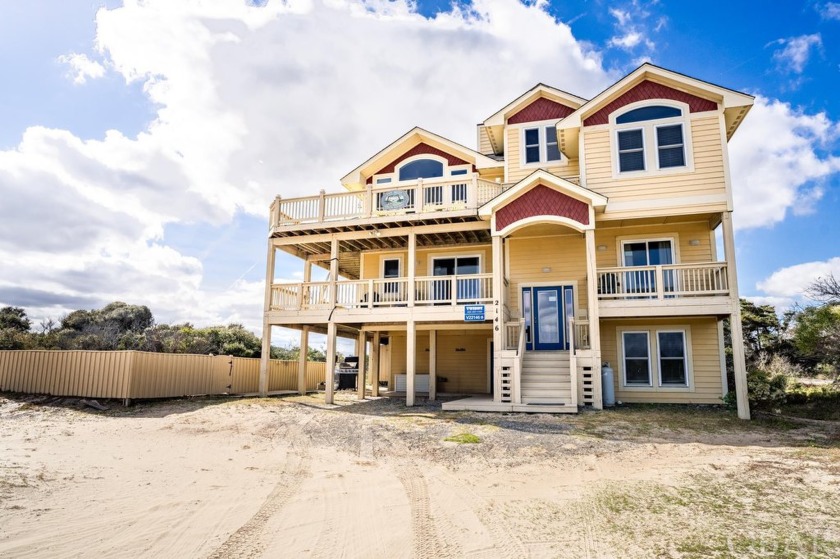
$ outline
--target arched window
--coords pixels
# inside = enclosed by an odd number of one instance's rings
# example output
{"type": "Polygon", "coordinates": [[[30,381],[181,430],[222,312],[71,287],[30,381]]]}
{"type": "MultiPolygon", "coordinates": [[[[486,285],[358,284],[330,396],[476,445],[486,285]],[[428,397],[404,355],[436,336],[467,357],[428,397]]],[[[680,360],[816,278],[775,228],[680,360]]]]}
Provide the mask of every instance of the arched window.
{"type": "Polygon", "coordinates": [[[428,178],[443,177],[444,165],[442,162],[432,159],[418,159],[405,164],[399,168],[399,180],[404,181],[415,180],[421,178],[428,178]]]}
{"type": "Polygon", "coordinates": [[[631,109],[615,116],[613,121],[616,128],[617,169],[619,173],[654,171],[687,167],[687,155],[683,121],[684,111],[678,107],[666,105],[648,105],[631,109]]]}

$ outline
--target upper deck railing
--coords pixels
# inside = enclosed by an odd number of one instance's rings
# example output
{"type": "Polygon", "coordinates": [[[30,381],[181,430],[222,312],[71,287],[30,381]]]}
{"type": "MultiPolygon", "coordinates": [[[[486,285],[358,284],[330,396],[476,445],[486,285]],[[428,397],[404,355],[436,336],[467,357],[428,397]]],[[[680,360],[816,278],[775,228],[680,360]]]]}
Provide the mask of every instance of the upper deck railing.
{"type": "Polygon", "coordinates": [[[327,194],[322,190],[318,196],[284,199],[278,196],[271,207],[271,227],[277,227],[350,220],[393,215],[422,214],[476,209],[505,190],[506,185],[482,179],[475,174],[439,179],[419,179],[410,183],[403,182],[386,185],[367,185],[365,190],[327,194]]]}

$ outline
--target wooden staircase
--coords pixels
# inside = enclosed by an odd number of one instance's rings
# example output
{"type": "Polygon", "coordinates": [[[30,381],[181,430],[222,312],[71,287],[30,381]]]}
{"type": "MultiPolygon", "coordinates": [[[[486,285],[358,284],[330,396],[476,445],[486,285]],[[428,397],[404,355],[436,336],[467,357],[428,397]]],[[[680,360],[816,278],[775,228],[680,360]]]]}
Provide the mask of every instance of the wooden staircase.
{"type": "Polygon", "coordinates": [[[569,351],[525,351],[524,356],[521,377],[521,387],[520,391],[522,404],[537,406],[571,406],[571,383],[569,351]]]}

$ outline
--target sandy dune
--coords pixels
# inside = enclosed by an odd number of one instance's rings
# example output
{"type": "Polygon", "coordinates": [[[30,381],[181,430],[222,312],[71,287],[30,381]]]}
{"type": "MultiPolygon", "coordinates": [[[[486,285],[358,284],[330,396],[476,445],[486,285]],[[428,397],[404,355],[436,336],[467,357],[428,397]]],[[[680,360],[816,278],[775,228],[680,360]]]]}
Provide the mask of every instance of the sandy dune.
{"type": "MultiPolygon", "coordinates": [[[[686,424],[651,430],[664,417],[654,412],[615,412],[567,417],[443,413],[432,405],[408,410],[398,401],[381,400],[357,404],[352,396],[340,396],[338,406],[325,406],[315,397],[261,400],[206,400],[155,402],[101,412],[80,407],[78,403],[34,398],[0,398],[0,557],[680,557],[759,556],[769,548],[793,550],[792,557],[833,557],[840,549],[840,476],[836,431],[743,426],[723,412],[686,412],[686,424]],[[465,431],[479,436],[479,444],[455,444],[442,439],[465,431]],[[790,506],[795,503],[800,519],[790,520],[790,506]]],[[[681,417],[668,411],[663,419],[681,417]]]]}

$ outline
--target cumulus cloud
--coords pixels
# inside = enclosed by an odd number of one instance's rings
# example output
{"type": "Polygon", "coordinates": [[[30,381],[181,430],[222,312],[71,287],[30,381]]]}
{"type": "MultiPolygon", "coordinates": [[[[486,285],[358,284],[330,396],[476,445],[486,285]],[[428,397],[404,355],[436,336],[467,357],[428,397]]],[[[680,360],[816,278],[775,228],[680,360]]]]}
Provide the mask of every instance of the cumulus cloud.
{"type": "Polygon", "coordinates": [[[821,5],[817,5],[817,9],[820,15],[823,19],[830,20],[840,20],[840,3],[830,2],[821,5]]]}
{"type": "Polygon", "coordinates": [[[784,71],[799,74],[803,72],[810,58],[812,51],[822,48],[822,39],[820,33],[805,35],[777,40],[773,43],[782,46],[774,52],[773,57],[780,69],[784,71]]]}
{"type": "Polygon", "coordinates": [[[608,40],[607,46],[638,54],[638,50],[642,49],[645,57],[653,51],[656,45],[650,35],[661,30],[667,23],[667,18],[661,16],[652,22],[652,13],[648,6],[655,4],[656,2],[646,3],[635,0],[624,5],[617,5],[609,8],[609,13],[614,19],[615,35],[608,40]]]}
{"type": "Polygon", "coordinates": [[[409,1],[270,1],[259,7],[242,2],[127,0],[124,6],[97,12],[95,47],[102,64],[77,53],[62,57],[80,84],[108,70],[142,86],[156,115],[147,128],[133,138],[113,129],[101,138],[80,138],[68,132],[35,126],[23,132],[17,148],[0,152],[0,198],[13,202],[0,204],[0,257],[5,265],[0,281],[0,304],[26,304],[34,316],[56,315],[79,306],[94,307],[116,299],[150,305],[160,320],[206,323],[238,321],[259,330],[263,298],[261,281],[238,280],[221,293],[206,290],[202,262],[169,246],[164,235],[168,223],[226,224],[238,211],[267,219],[268,204],[277,193],[287,197],[339,189],[338,178],[416,124],[472,146],[475,124],[539,81],[556,84],[588,97],[612,82],[597,52],[574,38],[568,26],[550,16],[544,3],[523,4],[515,0],[478,0],[425,19],[409,1]]]}
{"type": "Polygon", "coordinates": [[[59,62],[70,66],[74,83],[79,84],[85,84],[88,78],[96,79],[105,75],[105,67],[98,62],[90,59],[84,54],[72,53],[58,57],[59,62]]]}
{"type": "Polygon", "coordinates": [[[741,228],[770,226],[783,220],[789,211],[801,215],[811,211],[822,196],[826,185],[840,170],[840,157],[831,152],[840,134],[840,127],[823,113],[807,114],[782,102],[758,96],[754,106],[730,143],[730,155],[734,203],[737,210],[734,214],[736,225],[741,228]]]}
{"type": "Polygon", "coordinates": [[[796,302],[801,302],[806,298],[805,292],[814,281],[820,278],[825,278],[831,275],[840,279],[840,257],[834,257],[827,260],[803,263],[779,269],[756,285],[765,295],[750,298],[755,301],[764,304],[773,304],[780,307],[789,307],[796,302]]]}

